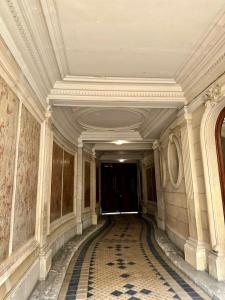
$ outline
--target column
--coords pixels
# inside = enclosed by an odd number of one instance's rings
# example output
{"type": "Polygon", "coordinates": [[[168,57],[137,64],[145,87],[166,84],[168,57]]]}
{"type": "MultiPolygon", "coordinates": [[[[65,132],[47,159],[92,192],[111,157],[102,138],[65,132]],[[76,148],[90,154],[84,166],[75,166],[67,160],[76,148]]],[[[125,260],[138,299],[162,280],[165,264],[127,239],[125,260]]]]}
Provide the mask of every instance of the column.
{"type": "Polygon", "coordinates": [[[142,188],[143,194],[142,205],[142,209],[144,214],[147,214],[147,200],[148,202],[147,195],[147,186],[146,171],[146,167],[143,161],[141,163],[142,182],[142,188]]]}
{"type": "Polygon", "coordinates": [[[96,206],[96,159],[95,150],[93,150],[92,153],[91,170],[91,211],[92,225],[97,225],[97,221],[96,206]]]}
{"type": "Polygon", "coordinates": [[[51,110],[50,105],[45,114],[45,118],[42,124],[41,130],[40,149],[39,171],[38,194],[37,211],[38,209],[37,228],[37,239],[40,244],[40,254],[39,252],[40,260],[40,280],[45,280],[49,271],[51,266],[52,256],[52,252],[47,242],[48,226],[48,208],[50,203],[51,189],[51,182],[52,160],[52,156],[53,134],[51,128],[51,110]]]}
{"type": "Polygon", "coordinates": [[[186,242],[184,248],[185,256],[185,260],[192,265],[195,269],[200,270],[205,270],[207,266],[206,251],[203,241],[203,233],[199,200],[198,184],[195,163],[195,157],[193,137],[192,128],[192,118],[191,114],[187,112],[187,109],[185,109],[184,114],[184,123],[181,128],[181,139],[182,145],[183,161],[185,181],[186,192],[187,198],[188,218],[189,224],[189,237],[186,242]]]}
{"type": "Polygon", "coordinates": [[[82,234],[82,213],[83,195],[83,145],[82,140],[78,140],[78,144],[77,163],[77,193],[76,212],[76,218],[77,234],[82,234]]]}
{"type": "Polygon", "coordinates": [[[157,202],[157,225],[161,230],[165,230],[165,204],[163,186],[162,179],[161,177],[166,175],[160,174],[164,171],[162,165],[161,168],[161,172],[160,171],[160,143],[157,139],[153,144],[154,157],[155,175],[156,184],[157,202]]]}

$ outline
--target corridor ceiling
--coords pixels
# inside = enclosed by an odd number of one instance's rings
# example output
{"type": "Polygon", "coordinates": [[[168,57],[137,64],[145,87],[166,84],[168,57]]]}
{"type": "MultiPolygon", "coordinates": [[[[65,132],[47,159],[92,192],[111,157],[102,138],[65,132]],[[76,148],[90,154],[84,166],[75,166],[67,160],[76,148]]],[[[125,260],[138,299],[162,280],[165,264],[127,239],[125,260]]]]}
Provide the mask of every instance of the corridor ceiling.
{"type": "Polygon", "coordinates": [[[69,75],[86,76],[144,78],[174,78],[177,71],[192,52],[197,43],[204,35],[224,4],[224,0],[161,0],[157,1],[151,0],[116,0],[112,1],[104,0],[56,0],[55,3],[58,14],[58,26],[62,33],[63,44],[67,62],[69,75]]]}
{"type": "Polygon", "coordinates": [[[158,138],[163,129],[165,129],[180,109],[189,103],[203,88],[194,72],[201,71],[205,78],[202,82],[207,86],[208,80],[206,62],[212,58],[210,48],[214,45],[212,41],[223,40],[221,29],[224,25],[225,0],[116,0],[112,1],[102,0],[26,0],[17,1],[2,0],[0,4],[0,35],[4,41],[0,43],[1,50],[7,47],[18,64],[21,72],[20,80],[28,82],[34,93],[34,100],[40,103],[45,110],[51,104],[54,125],[62,135],[75,144],[79,139],[91,143],[107,143],[120,139],[124,139],[131,142],[149,143],[158,138]]]}

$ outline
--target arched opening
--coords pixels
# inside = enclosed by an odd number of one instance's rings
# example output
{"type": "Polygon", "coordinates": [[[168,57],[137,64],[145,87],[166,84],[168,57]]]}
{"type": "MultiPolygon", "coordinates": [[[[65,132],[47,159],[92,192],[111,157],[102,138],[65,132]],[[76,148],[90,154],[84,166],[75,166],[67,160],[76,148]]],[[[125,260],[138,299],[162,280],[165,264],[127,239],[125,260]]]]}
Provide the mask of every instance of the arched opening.
{"type": "Polygon", "coordinates": [[[218,117],[215,130],[216,143],[218,162],[219,174],[220,180],[221,190],[223,206],[223,211],[225,215],[225,108],[223,108],[218,117]]]}

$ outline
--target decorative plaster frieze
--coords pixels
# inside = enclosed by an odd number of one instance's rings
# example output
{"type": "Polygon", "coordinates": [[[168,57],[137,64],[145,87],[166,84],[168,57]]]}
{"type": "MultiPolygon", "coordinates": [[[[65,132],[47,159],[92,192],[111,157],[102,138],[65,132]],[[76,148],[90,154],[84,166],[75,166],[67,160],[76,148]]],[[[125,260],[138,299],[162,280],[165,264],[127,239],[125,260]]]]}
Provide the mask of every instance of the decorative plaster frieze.
{"type": "Polygon", "coordinates": [[[211,84],[211,82],[216,80],[218,78],[224,73],[225,53],[225,41],[224,36],[225,16],[225,12],[222,12],[219,18],[214,22],[212,26],[208,32],[199,43],[194,51],[182,67],[178,71],[175,76],[176,81],[181,85],[189,102],[191,101],[211,84]]]}
{"type": "Polygon", "coordinates": [[[138,83],[133,84],[132,80],[124,82],[122,79],[118,83],[118,79],[114,83],[113,79],[102,81],[98,81],[97,79],[91,83],[83,81],[82,83],[78,82],[64,82],[66,81],[57,82],[47,98],[53,105],[64,106],[109,106],[113,107],[114,106],[123,107],[124,105],[132,107],[161,107],[176,108],[184,105],[186,100],[180,87],[180,86],[173,82],[169,84],[162,81],[159,83],[149,80],[146,85],[146,80],[139,80],[138,83]]]}

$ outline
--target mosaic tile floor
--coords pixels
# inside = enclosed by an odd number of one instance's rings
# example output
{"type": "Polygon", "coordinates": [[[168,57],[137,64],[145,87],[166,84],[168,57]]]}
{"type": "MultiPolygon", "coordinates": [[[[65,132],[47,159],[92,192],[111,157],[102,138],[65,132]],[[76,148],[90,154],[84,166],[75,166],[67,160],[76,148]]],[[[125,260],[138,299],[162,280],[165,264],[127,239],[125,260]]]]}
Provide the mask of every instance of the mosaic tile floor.
{"type": "Polygon", "coordinates": [[[152,225],[143,219],[137,216],[116,216],[109,220],[107,225],[88,239],[74,256],[71,261],[60,292],[59,299],[73,300],[76,299],[91,299],[95,300],[108,299],[127,299],[131,300],[152,299],[156,300],[175,299],[210,299],[205,293],[187,278],[170,263],[158,247],[154,239],[152,230],[152,225]]]}

